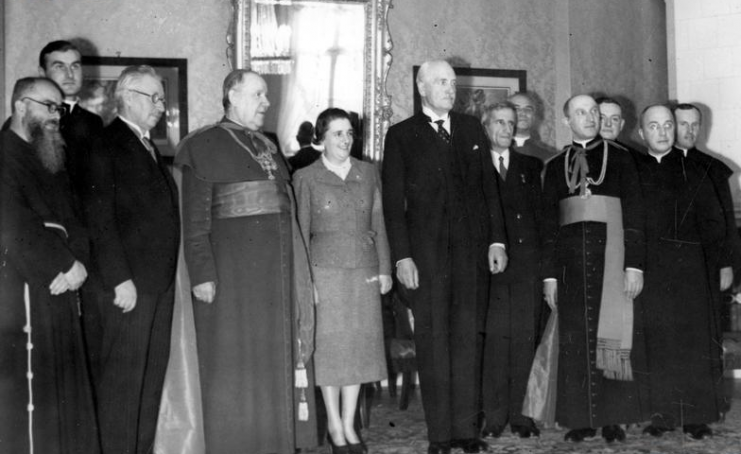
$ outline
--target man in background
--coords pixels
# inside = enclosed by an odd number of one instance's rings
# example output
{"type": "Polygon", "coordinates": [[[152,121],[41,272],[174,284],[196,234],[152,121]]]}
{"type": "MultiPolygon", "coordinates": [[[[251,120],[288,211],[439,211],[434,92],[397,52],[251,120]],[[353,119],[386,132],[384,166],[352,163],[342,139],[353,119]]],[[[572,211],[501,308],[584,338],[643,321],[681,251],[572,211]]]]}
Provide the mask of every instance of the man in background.
{"type": "Polygon", "coordinates": [[[3,132],[0,159],[0,298],[3,308],[0,320],[0,444],[3,452],[96,453],[100,450],[97,426],[80,322],[77,290],[87,278],[88,239],[73,207],[73,200],[64,166],[64,150],[59,128],[62,94],[53,81],[36,77],[17,80],[11,99],[13,111],[9,130],[3,132]]]}
{"type": "Polygon", "coordinates": [[[606,97],[603,97],[596,99],[600,113],[600,134],[602,138],[618,142],[618,138],[625,125],[625,121],[622,115],[622,107],[618,101],[612,98],[606,97]]]}
{"type": "Polygon", "coordinates": [[[63,93],[66,112],[60,119],[61,132],[66,144],[66,168],[75,191],[80,195],[83,189],[81,172],[90,155],[92,141],[103,129],[102,119],[97,115],[79,106],[79,94],[82,87],[83,77],[80,51],[75,45],[68,41],[60,41],[49,42],[41,51],[39,57],[39,74],[52,80],[59,86],[63,93]]]}
{"type": "Polygon", "coordinates": [[[87,316],[85,326],[95,386],[103,451],[146,454],[152,451],[164,377],[169,357],[170,337],[174,298],[174,282],[180,236],[180,224],[177,188],[168,168],[150,139],[150,133],[164,112],[164,90],[160,76],[150,66],[133,66],[125,69],[119,77],[115,94],[119,114],[95,141],[84,174],[87,189],[84,194],[86,219],[92,241],[94,301],[86,305],[87,316]]]}
{"type": "Polygon", "coordinates": [[[312,145],[314,130],[312,123],[308,121],[304,121],[299,127],[296,139],[300,146],[300,148],[296,154],[288,158],[292,173],[311,164],[321,156],[321,151],[316,149],[312,145]]]}
{"type": "Polygon", "coordinates": [[[515,151],[524,155],[536,157],[545,163],[557,153],[539,140],[536,121],[539,117],[538,104],[534,96],[528,92],[519,92],[509,97],[509,101],[516,107],[517,121],[513,146],[515,151]]]}
{"type": "Polygon", "coordinates": [[[734,280],[734,267],[738,268],[741,263],[741,242],[736,224],[732,197],[729,180],[733,172],[727,165],[720,160],[700,150],[696,146],[702,126],[702,114],[697,106],[690,104],[678,104],[673,110],[676,126],[676,146],[682,153],[685,158],[701,166],[710,178],[713,184],[723,210],[726,229],[726,250],[721,259],[719,273],[713,273],[713,277],[718,276],[720,280],[719,286],[712,286],[722,291],[729,289],[734,280]]]}

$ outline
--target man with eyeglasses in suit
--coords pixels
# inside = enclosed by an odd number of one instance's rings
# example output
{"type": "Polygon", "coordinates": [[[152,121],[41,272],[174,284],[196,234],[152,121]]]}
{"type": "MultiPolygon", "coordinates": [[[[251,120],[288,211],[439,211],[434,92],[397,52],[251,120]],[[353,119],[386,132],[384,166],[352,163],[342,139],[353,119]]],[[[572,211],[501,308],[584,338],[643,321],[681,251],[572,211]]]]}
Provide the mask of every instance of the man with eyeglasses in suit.
{"type": "Polygon", "coordinates": [[[130,66],[120,74],[115,94],[119,114],[95,141],[84,173],[86,189],[84,196],[85,214],[92,242],[92,286],[97,297],[87,308],[85,326],[96,394],[101,435],[104,452],[150,453],[153,446],[163,383],[169,356],[171,324],[174,299],[174,282],[180,236],[178,193],[172,175],[150,139],[150,133],[164,113],[164,91],[161,78],[151,66],[130,66]]]}

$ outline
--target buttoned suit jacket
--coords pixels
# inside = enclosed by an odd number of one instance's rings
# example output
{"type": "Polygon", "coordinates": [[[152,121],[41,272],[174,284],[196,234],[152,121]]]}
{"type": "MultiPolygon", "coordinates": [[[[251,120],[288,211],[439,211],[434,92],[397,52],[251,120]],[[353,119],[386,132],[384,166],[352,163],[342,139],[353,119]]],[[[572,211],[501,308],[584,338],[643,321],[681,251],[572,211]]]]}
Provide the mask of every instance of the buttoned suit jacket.
{"type": "MultiPolygon", "coordinates": [[[[522,154],[510,148],[509,163],[506,180],[502,180],[491,159],[485,174],[487,191],[497,190],[501,201],[508,240],[508,265],[504,272],[493,275],[492,279],[498,283],[529,280],[540,277],[541,245],[540,227],[542,222],[541,200],[542,196],[541,177],[544,165],[540,159],[522,154]]],[[[495,197],[497,193],[491,193],[488,198],[495,197]]]]}
{"type": "Polygon", "coordinates": [[[174,280],[180,236],[180,226],[177,188],[168,168],[156,150],[156,162],[131,128],[117,117],[95,141],[85,169],[86,174],[84,196],[86,217],[91,237],[93,262],[105,288],[110,289],[132,278],[138,292],[157,294],[168,289],[174,280]]]}

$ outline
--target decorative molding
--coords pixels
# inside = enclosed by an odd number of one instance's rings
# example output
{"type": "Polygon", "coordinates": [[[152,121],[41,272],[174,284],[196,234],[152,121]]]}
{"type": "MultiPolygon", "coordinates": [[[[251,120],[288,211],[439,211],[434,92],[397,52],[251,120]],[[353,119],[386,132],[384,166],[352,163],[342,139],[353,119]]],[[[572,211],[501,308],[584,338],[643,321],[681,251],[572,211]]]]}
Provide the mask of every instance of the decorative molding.
{"type": "MultiPolygon", "coordinates": [[[[382,159],[383,142],[392,117],[391,99],[386,90],[386,83],[392,60],[390,51],[393,47],[388,28],[387,18],[391,0],[307,0],[293,0],[285,4],[298,4],[303,2],[322,3],[356,3],[365,5],[365,44],[363,102],[364,129],[364,155],[375,162],[382,159]]],[[[251,68],[250,45],[251,41],[249,27],[254,0],[232,0],[233,16],[226,35],[226,57],[231,69],[251,68]]],[[[283,0],[273,0],[278,4],[283,0]]]]}

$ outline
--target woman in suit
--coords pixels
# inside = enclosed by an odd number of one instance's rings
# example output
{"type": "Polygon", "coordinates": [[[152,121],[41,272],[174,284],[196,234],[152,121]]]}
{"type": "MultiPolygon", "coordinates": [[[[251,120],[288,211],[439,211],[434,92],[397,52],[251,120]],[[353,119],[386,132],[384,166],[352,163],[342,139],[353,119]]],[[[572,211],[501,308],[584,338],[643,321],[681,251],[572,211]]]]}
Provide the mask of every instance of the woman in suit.
{"type": "Polygon", "coordinates": [[[363,453],[366,449],[355,429],[354,420],[360,384],[385,379],[387,374],[384,354],[380,294],[388,292],[392,285],[388,244],[382,211],[379,177],[373,165],[349,157],[354,137],[349,115],[341,109],[331,108],[322,112],[316,120],[314,142],[324,147],[322,157],[309,166],[298,171],[294,176],[297,195],[299,225],[308,247],[317,292],[315,365],[316,383],[322,390],[328,417],[329,439],[333,453],[363,453]]]}

